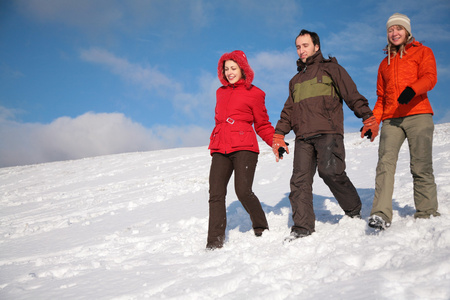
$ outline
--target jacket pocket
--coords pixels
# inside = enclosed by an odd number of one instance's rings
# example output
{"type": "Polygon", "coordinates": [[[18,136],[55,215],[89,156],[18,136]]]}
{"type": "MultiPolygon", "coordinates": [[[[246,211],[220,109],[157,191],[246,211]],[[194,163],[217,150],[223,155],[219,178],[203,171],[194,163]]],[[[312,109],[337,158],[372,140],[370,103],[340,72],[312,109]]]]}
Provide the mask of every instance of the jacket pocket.
{"type": "Polygon", "coordinates": [[[220,128],[216,127],[215,127],[211,134],[210,139],[209,149],[213,150],[217,150],[220,149],[220,140],[219,136],[220,128]]]}
{"type": "Polygon", "coordinates": [[[235,148],[240,147],[253,147],[254,143],[254,139],[257,139],[253,130],[232,130],[231,133],[231,147],[235,148]]]}

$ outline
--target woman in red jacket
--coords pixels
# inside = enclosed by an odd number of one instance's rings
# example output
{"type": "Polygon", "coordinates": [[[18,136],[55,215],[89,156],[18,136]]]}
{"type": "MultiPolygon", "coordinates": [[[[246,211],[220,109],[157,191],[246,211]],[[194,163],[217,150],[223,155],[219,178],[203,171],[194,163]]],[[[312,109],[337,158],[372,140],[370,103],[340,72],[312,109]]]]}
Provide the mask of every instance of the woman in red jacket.
{"type": "Polygon", "coordinates": [[[414,201],[416,209],[415,218],[426,218],[439,215],[436,188],[433,172],[432,161],[432,149],[434,125],[432,117],[433,113],[427,94],[435,85],[437,81],[436,63],[432,50],[418,42],[412,37],[410,19],[405,15],[396,13],[389,18],[386,25],[388,42],[387,51],[387,56],[379,66],[377,82],[377,100],[373,113],[379,123],[383,122],[380,135],[379,158],[376,173],[376,184],[374,201],[368,226],[381,230],[390,226],[392,219],[392,200],[395,172],[399,151],[405,139],[408,139],[410,155],[410,165],[414,186],[414,201]]]}
{"type": "Polygon", "coordinates": [[[261,236],[263,231],[268,229],[268,223],[260,202],[252,190],[252,186],[259,152],[258,142],[255,131],[271,148],[274,130],[270,122],[265,105],[265,93],[252,84],[254,73],[250,67],[244,52],[237,50],[230,53],[225,53],[220,59],[218,65],[218,75],[223,86],[216,91],[215,127],[211,135],[209,147],[212,157],[209,181],[210,188],[209,209],[209,224],[206,248],[211,250],[222,247],[225,239],[226,219],[226,210],[225,199],[229,180],[234,170],[235,193],[245,209],[249,213],[252,223],[255,236],[261,236]]]}

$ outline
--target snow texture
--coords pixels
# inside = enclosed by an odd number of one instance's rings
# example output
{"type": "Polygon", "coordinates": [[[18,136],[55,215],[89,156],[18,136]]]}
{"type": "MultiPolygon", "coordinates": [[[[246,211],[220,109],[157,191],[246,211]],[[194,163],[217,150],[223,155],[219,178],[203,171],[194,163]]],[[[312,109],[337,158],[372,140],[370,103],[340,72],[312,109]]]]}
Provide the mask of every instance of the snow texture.
{"type": "MultiPolygon", "coordinates": [[[[314,204],[316,215],[316,232],[308,237],[284,244],[283,239],[289,235],[292,224],[290,204],[288,198],[293,155],[287,155],[277,164],[269,146],[262,143],[254,184],[254,192],[259,198],[267,215],[270,231],[257,238],[253,233],[249,217],[235,196],[232,178],[229,185],[227,201],[227,237],[224,248],[214,251],[205,251],[208,219],[208,178],[211,159],[207,147],[185,148],[115,155],[76,160],[0,169],[0,299],[450,299],[450,124],[436,125],[434,141],[434,173],[438,189],[439,210],[442,216],[426,220],[414,220],[413,184],[409,168],[409,153],[406,141],[400,152],[393,198],[394,218],[390,229],[376,233],[366,225],[374,195],[374,181],[377,159],[378,139],[373,143],[359,137],[359,133],[345,134],[347,172],[363,201],[362,219],[352,219],[345,216],[327,187],[316,174],[314,185],[314,204]]],[[[291,152],[295,143],[290,139],[291,152]]]]}

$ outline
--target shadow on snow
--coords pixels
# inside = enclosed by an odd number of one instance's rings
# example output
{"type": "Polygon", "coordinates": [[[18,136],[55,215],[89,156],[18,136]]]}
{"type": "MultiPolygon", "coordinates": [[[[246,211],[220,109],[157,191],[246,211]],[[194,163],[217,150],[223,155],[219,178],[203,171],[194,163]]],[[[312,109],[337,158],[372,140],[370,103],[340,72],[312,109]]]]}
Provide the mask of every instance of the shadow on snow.
{"type": "MultiPolygon", "coordinates": [[[[246,232],[252,230],[252,226],[250,218],[248,214],[243,207],[241,203],[237,200],[230,204],[227,209],[227,232],[238,228],[240,232],[246,232]]],[[[333,214],[326,206],[326,199],[337,205],[339,205],[334,197],[329,197],[313,194],[313,200],[314,210],[316,217],[316,221],[324,223],[336,224],[341,220],[344,215],[343,209],[340,214],[333,214]]],[[[288,221],[286,225],[289,228],[293,226],[291,205],[289,199],[289,193],[286,193],[284,197],[274,206],[267,205],[262,202],[262,207],[266,214],[272,213],[278,215],[282,215],[284,210],[289,210],[289,214],[288,221]]],[[[361,215],[363,219],[367,219],[369,217],[372,205],[374,194],[374,189],[357,189],[359,195],[361,199],[362,205],[361,215]]],[[[398,202],[393,199],[393,207],[394,211],[398,211],[401,217],[412,216],[415,212],[415,207],[408,205],[404,206],[400,206],[398,202]]]]}

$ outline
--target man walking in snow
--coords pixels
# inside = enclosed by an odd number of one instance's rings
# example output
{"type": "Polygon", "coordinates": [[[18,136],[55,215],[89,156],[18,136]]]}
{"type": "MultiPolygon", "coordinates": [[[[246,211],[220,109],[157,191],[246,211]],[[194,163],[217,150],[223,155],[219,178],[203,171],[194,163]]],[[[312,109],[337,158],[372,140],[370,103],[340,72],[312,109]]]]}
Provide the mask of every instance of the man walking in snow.
{"type": "Polygon", "coordinates": [[[317,34],[303,29],[295,40],[298,55],[297,66],[298,73],[289,81],[289,95],[276,126],[273,141],[273,151],[278,162],[280,158],[278,149],[282,148],[289,154],[289,150],[284,140],[284,136],[292,130],[296,133],[293,173],[290,182],[291,191],[289,197],[292,208],[294,225],[291,229],[290,240],[307,236],[315,232],[315,216],[313,208],[313,198],[312,189],[313,179],[317,168],[319,175],[328,186],[346,215],[353,218],[360,217],[361,201],[355,188],[345,172],[345,152],[343,138],[343,100],[356,116],[363,119],[362,137],[367,136],[372,142],[378,134],[378,125],[368,104],[368,100],[359,93],[355,84],[344,68],[338,64],[336,58],[324,59],[320,49],[320,40],[317,34]]]}

